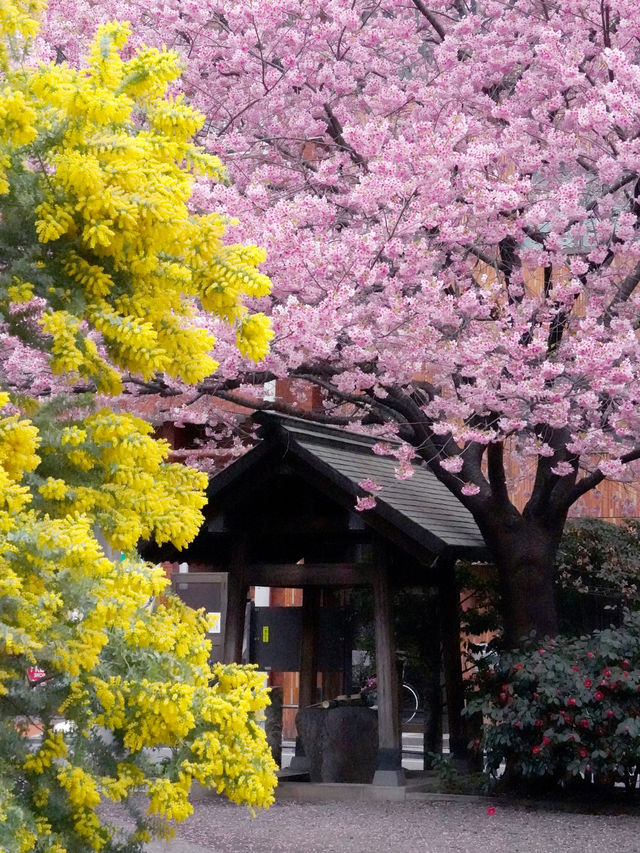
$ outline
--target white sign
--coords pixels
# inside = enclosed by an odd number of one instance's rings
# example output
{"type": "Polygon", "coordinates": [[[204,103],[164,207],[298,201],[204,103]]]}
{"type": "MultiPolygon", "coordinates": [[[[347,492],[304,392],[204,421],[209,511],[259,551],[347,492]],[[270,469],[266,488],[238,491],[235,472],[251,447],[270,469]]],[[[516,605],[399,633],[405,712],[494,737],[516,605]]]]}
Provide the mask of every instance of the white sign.
{"type": "Polygon", "coordinates": [[[221,633],[221,612],[207,612],[207,618],[209,626],[209,633],[221,633]]]}

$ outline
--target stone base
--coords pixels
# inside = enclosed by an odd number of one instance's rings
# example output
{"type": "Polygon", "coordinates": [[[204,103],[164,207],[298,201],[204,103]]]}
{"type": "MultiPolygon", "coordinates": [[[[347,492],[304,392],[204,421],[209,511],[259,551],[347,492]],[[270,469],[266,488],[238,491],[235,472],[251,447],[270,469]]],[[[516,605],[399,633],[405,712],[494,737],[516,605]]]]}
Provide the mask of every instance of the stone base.
{"type": "Polygon", "coordinates": [[[403,768],[399,768],[393,770],[377,769],[373,778],[372,784],[378,786],[406,786],[406,776],[403,768]]]}
{"type": "Polygon", "coordinates": [[[309,764],[310,779],[312,783],[370,783],[374,775],[377,761],[377,714],[372,709],[360,706],[344,706],[328,709],[313,707],[302,709],[297,715],[296,724],[309,764]]]}
{"type": "Polygon", "coordinates": [[[294,755],[289,765],[288,766],[290,770],[294,770],[300,772],[308,772],[310,765],[309,758],[303,754],[298,755],[294,755]]]}

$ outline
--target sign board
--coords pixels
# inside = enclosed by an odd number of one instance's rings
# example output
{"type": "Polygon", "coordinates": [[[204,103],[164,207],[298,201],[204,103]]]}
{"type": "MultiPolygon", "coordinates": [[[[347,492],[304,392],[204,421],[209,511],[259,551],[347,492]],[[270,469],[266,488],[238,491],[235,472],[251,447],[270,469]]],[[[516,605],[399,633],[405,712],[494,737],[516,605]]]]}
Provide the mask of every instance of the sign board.
{"type": "Polygon", "coordinates": [[[27,668],[27,678],[32,685],[41,681],[47,677],[46,671],[37,666],[27,668]]]}
{"type": "Polygon", "coordinates": [[[186,604],[195,609],[205,608],[210,629],[207,635],[212,644],[211,662],[221,661],[223,657],[224,631],[227,601],[227,580],[228,576],[226,572],[183,572],[172,575],[171,579],[173,591],[186,604]]]}
{"type": "MultiPolygon", "coordinates": [[[[261,670],[288,671],[299,671],[302,640],[302,607],[257,607],[252,610],[252,641],[251,660],[257,663],[261,670]]],[[[344,608],[328,608],[318,609],[318,672],[345,671],[350,667],[352,638],[348,611],[344,608]]]]}

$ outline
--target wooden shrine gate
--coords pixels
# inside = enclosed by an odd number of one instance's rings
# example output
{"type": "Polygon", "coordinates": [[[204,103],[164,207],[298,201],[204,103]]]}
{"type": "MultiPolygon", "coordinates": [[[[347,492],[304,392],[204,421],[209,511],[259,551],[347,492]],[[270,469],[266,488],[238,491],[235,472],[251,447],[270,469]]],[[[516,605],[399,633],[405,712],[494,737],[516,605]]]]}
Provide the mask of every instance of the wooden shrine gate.
{"type": "MultiPolygon", "coordinates": [[[[251,587],[301,588],[303,592],[299,706],[304,707],[315,702],[318,653],[318,610],[321,591],[366,587],[373,589],[378,693],[379,746],[375,784],[403,784],[397,673],[391,618],[390,590],[414,587],[437,587],[440,591],[440,612],[445,614],[442,641],[450,672],[460,669],[457,600],[454,565],[457,558],[480,559],[486,556],[484,542],[470,514],[422,464],[415,464],[413,478],[402,482],[395,477],[395,459],[374,454],[374,439],[297,419],[261,413],[253,417],[261,424],[259,444],[210,481],[205,525],[189,548],[177,554],[167,547],[144,552],[152,559],[187,561],[212,572],[227,572],[227,604],[224,619],[223,659],[228,662],[241,661],[247,596],[251,587]],[[358,484],[368,476],[382,487],[374,508],[363,513],[354,512],[356,499],[364,493],[358,484]]],[[[451,750],[466,749],[461,725],[462,695],[454,678],[447,685],[451,750]]]]}

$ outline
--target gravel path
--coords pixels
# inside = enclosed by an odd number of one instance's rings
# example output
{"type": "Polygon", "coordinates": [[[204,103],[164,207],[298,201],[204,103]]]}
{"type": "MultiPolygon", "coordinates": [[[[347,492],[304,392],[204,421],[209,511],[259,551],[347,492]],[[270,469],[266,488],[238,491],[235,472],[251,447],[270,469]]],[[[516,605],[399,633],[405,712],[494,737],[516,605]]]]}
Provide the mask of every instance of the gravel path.
{"type": "Polygon", "coordinates": [[[197,801],[194,815],[179,828],[176,840],[167,845],[153,844],[148,853],[298,853],[611,853],[640,853],[640,815],[596,815],[532,810],[497,804],[493,816],[486,813],[491,801],[475,803],[456,801],[389,803],[276,803],[271,809],[252,818],[247,810],[217,799],[208,798],[197,801]]]}

